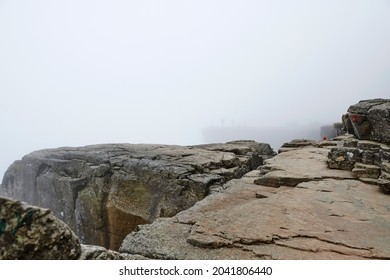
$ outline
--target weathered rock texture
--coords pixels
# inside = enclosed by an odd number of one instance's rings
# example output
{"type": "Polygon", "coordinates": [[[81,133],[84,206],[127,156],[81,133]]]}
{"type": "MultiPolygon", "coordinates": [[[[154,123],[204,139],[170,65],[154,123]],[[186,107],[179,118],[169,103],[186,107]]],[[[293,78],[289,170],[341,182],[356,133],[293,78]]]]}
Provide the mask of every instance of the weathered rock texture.
{"type": "Polygon", "coordinates": [[[248,141],[237,141],[224,144],[214,144],[188,147],[161,145],[138,145],[126,144],[96,145],[77,148],[63,148],[42,150],[34,152],[13,163],[5,174],[0,190],[0,194],[24,201],[34,205],[51,209],[55,215],[63,220],[76,232],[82,243],[99,245],[116,250],[126,235],[135,229],[137,225],[153,222],[157,217],[170,217],[190,207],[210,193],[218,191],[226,181],[238,178],[262,164],[264,160],[275,155],[269,145],[248,141]]]}
{"type": "Polygon", "coordinates": [[[369,100],[363,100],[356,104],[349,107],[348,112],[342,119],[345,127],[348,133],[353,134],[359,139],[376,141],[381,143],[390,144],[390,99],[373,99],[369,100]]]}
{"type": "Polygon", "coordinates": [[[51,214],[50,210],[27,205],[20,202],[5,198],[0,197],[0,259],[78,259],[81,253],[80,245],[77,237],[64,222],[61,221],[51,214]]]}
{"type": "Polygon", "coordinates": [[[358,140],[353,138],[349,138],[341,142],[340,145],[331,149],[328,155],[328,159],[327,163],[330,168],[334,169],[347,170],[352,171],[353,176],[361,181],[373,184],[378,185],[383,192],[390,194],[390,146],[377,142],[365,140],[358,140]]]}
{"type": "Polygon", "coordinates": [[[256,170],[250,172],[240,179],[234,179],[226,183],[222,192],[212,194],[188,209],[170,218],[159,218],[153,224],[139,226],[137,230],[128,235],[120,247],[121,253],[139,254],[149,258],[166,259],[372,259],[390,259],[390,197],[380,192],[376,186],[354,179],[355,175],[351,171],[330,169],[327,166],[327,156],[333,144],[340,145],[337,141],[332,144],[328,142],[316,143],[308,141],[294,141],[291,145],[287,145],[279,155],[266,161],[265,165],[256,170]]]}
{"type": "Polygon", "coordinates": [[[148,259],[144,257],[139,255],[132,255],[124,253],[120,253],[112,250],[109,250],[103,247],[92,245],[86,245],[82,244],[81,247],[82,250],[81,253],[79,260],[146,260],[148,259]]]}

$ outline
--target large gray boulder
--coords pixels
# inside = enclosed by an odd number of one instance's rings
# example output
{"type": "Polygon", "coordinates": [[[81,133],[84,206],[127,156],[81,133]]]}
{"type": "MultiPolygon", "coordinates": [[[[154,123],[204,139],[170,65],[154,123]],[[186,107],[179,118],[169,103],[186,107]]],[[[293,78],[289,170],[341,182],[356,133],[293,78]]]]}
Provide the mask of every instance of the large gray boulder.
{"type": "Polygon", "coordinates": [[[77,237],[65,223],[55,217],[48,209],[44,209],[25,204],[18,201],[0,197],[0,259],[36,259],[40,260],[49,259],[78,259],[81,254],[81,248],[77,237]]]}
{"type": "Polygon", "coordinates": [[[358,139],[375,141],[387,144],[390,144],[390,99],[373,99],[369,100],[363,100],[356,104],[349,107],[347,115],[342,118],[347,131],[355,135],[358,139]]]}
{"type": "Polygon", "coordinates": [[[94,244],[117,250],[125,236],[141,224],[150,223],[159,217],[170,217],[200,201],[210,193],[219,191],[224,183],[234,178],[238,178],[262,164],[264,160],[272,157],[274,153],[268,144],[262,144],[251,141],[237,141],[224,144],[215,144],[196,146],[188,146],[117,144],[96,145],[74,148],[67,147],[37,151],[27,155],[21,160],[15,161],[5,173],[0,190],[0,194],[24,201],[37,206],[48,208],[74,230],[83,244],[94,244]]]}

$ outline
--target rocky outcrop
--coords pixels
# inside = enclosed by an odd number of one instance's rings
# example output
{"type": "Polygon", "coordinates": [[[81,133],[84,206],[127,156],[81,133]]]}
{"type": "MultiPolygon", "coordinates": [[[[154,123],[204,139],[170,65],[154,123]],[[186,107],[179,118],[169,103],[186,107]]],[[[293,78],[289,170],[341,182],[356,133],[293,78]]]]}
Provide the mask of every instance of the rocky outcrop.
{"type": "Polygon", "coordinates": [[[339,146],[332,149],[329,154],[328,166],[335,169],[348,170],[352,171],[355,177],[361,181],[377,185],[385,193],[390,194],[390,99],[373,99],[371,100],[363,100],[356,104],[349,107],[348,112],[342,118],[345,129],[345,131],[355,136],[342,142],[339,146]]]}
{"type": "Polygon", "coordinates": [[[329,169],[327,165],[327,155],[332,147],[341,145],[341,140],[320,143],[299,140],[285,146],[282,153],[266,161],[266,165],[248,173],[240,179],[234,179],[226,183],[222,192],[210,195],[190,208],[170,218],[159,218],[153,224],[139,226],[137,230],[128,235],[120,247],[121,253],[139,254],[149,258],[164,259],[390,259],[390,233],[389,197],[380,192],[376,186],[356,179],[354,174],[348,170],[329,169]]]}
{"type": "Polygon", "coordinates": [[[146,260],[148,259],[144,257],[139,255],[132,255],[124,253],[120,253],[116,251],[106,249],[106,248],[100,246],[90,245],[86,245],[82,244],[81,247],[81,254],[79,260],[146,260]]]}
{"type": "Polygon", "coordinates": [[[81,248],[77,237],[70,229],[67,225],[55,217],[48,209],[44,209],[25,204],[18,201],[0,197],[0,259],[38,259],[42,260],[49,259],[78,259],[81,254],[81,248]]]}
{"type": "Polygon", "coordinates": [[[53,149],[34,152],[15,162],[6,172],[0,190],[1,194],[51,209],[53,214],[49,210],[30,206],[17,201],[0,198],[0,259],[102,259],[121,260],[152,259],[390,259],[390,218],[389,213],[390,191],[389,100],[376,99],[362,102],[350,107],[343,119],[344,126],[351,134],[319,142],[301,139],[294,140],[283,145],[276,156],[269,145],[248,141],[193,146],[143,145],[119,144],[53,149]],[[69,226],[58,220],[55,215],[66,222],[69,226]],[[82,246],[71,228],[78,234],[82,246]],[[100,244],[104,247],[84,244],[100,244]]]}
{"type": "Polygon", "coordinates": [[[234,178],[239,178],[251,170],[255,169],[274,154],[269,145],[248,141],[236,141],[223,144],[215,144],[185,147],[181,146],[117,144],[97,145],[75,148],[61,148],[36,151],[13,163],[5,173],[0,191],[0,194],[33,204],[41,207],[48,208],[74,230],[83,244],[93,244],[116,250],[126,235],[135,229],[138,225],[152,222],[159,217],[170,217],[190,207],[210,193],[218,192],[226,182],[234,178]]]}
{"type": "Polygon", "coordinates": [[[370,140],[386,144],[390,144],[390,123],[390,99],[372,99],[370,100],[363,100],[356,104],[349,107],[348,112],[342,119],[347,132],[354,135],[359,139],[364,140],[370,140]]]}
{"type": "Polygon", "coordinates": [[[378,185],[383,192],[390,194],[390,146],[377,142],[365,140],[360,140],[353,138],[347,138],[339,143],[341,144],[331,149],[328,155],[327,165],[333,169],[347,170],[352,171],[352,174],[355,178],[368,183],[378,185]]]}

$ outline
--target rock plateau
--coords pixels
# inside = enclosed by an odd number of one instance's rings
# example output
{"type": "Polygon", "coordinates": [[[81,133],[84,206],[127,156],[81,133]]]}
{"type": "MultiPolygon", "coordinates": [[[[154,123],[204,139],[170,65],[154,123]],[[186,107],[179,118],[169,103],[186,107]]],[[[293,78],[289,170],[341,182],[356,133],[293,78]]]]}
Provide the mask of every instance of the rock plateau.
{"type": "Polygon", "coordinates": [[[0,188],[0,194],[51,210],[33,207],[8,198],[1,198],[0,227],[1,258],[82,259],[390,259],[390,116],[390,99],[375,99],[362,101],[350,107],[342,118],[346,135],[323,141],[295,140],[283,145],[276,156],[269,146],[251,141],[243,141],[187,147],[162,145],[139,145],[123,144],[99,145],[76,148],[60,148],[34,152],[17,161],[7,170],[0,188]]]}
{"type": "Polygon", "coordinates": [[[120,248],[120,252],[143,255],[150,258],[167,259],[365,259],[369,258],[382,259],[390,259],[390,197],[384,194],[374,185],[357,180],[352,172],[344,170],[328,169],[327,163],[329,148],[341,142],[321,143],[303,141],[302,148],[295,143],[295,148],[291,148],[266,161],[265,165],[254,171],[248,173],[242,178],[229,181],[224,192],[212,194],[189,209],[181,212],[171,218],[161,218],[149,225],[138,226],[138,230],[128,235],[120,248]]]}

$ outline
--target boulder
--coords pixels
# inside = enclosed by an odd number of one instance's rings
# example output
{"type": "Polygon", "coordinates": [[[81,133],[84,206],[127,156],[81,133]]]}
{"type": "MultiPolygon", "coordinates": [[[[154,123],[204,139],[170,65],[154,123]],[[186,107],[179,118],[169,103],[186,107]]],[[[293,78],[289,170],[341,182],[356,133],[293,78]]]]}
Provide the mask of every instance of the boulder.
{"type": "Polygon", "coordinates": [[[329,159],[327,162],[329,168],[336,169],[347,170],[351,171],[354,167],[356,162],[361,162],[362,160],[362,151],[357,148],[349,147],[336,147],[332,148],[328,155],[329,159]]]}
{"type": "Polygon", "coordinates": [[[363,100],[356,104],[349,107],[347,115],[348,115],[349,121],[343,119],[347,131],[351,131],[351,125],[354,135],[359,139],[376,141],[381,143],[390,144],[390,99],[372,99],[370,100],[363,100]]]}
{"type": "Polygon", "coordinates": [[[27,155],[12,164],[5,173],[0,191],[1,194],[42,207],[48,208],[71,227],[79,237],[82,243],[98,245],[111,249],[117,249],[126,235],[134,230],[138,225],[152,222],[159,217],[170,217],[190,207],[210,193],[218,191],[225,182],[234,178],[238,178],[262,164],[264,160],[272,157],[274,153],[268,144],[263,144],[252,141],[236,141],[223,144],[215,144],[195,146],[154,145],[138,144],[115,144],[95,145],[73,148],[67,147],[37,151],[27,155]]]}
{"type": "Polygon", "coordinates": [[[25,204],[21,202],[2,197],[0,197],[0,259],[34,259],[38,260],[69,259],[78,259],[81,253],[81,250],[78,238],[66,224],[54,216],[48,209],[44,209],[25,204]]]}

